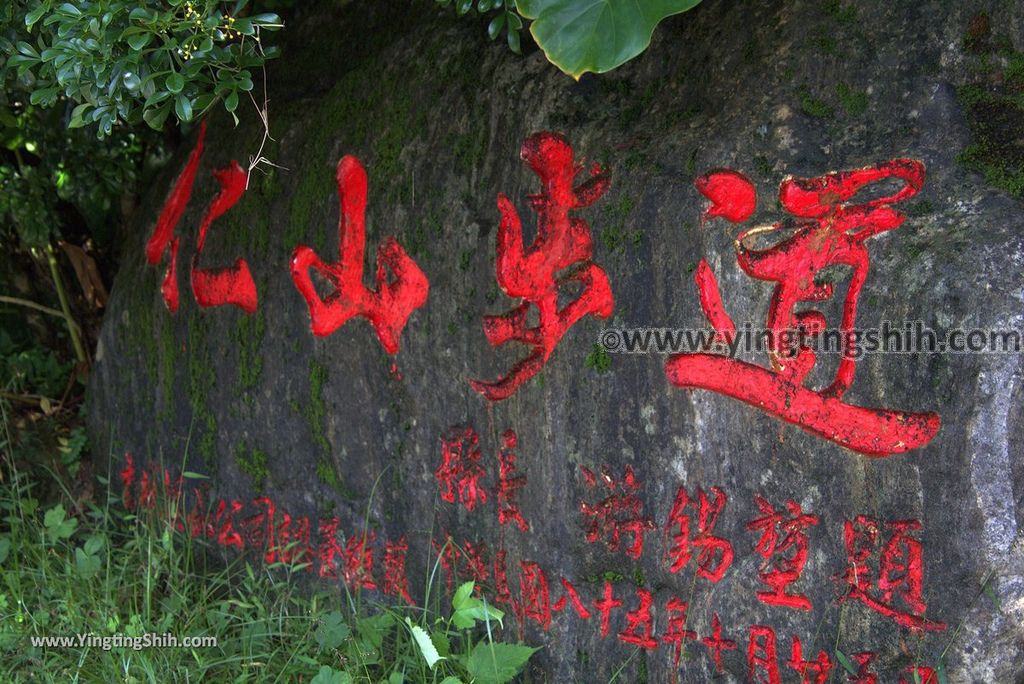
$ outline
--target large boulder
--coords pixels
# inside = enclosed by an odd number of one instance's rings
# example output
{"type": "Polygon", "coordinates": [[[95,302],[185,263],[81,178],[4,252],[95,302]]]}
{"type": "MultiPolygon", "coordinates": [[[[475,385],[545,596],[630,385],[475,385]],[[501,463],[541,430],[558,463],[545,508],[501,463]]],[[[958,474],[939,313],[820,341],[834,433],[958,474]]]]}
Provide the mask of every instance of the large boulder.
{"type": "MultiPolygon", "coordinates": [[[[770,309],[787,314],[770,281],[748,275],[771,234],[734,243],[741,231],[781,221],[794,239],[772,253],[788,286],[835,285],[814,306],[836,330],[852,282],[865,275],[855,319],[858,329],[918,321],[935,331],[1024,329],[1024,205],[1010,194],[1019,180],[1024,14],[1007,2],[985,14],[983,3],[707,2],[660,25],[649,50],[614,73],[572,81],[534,49],[523,58],[485,40],[479,21],[456,19],[426,2],[409,6],[368,1],[306,10],[286,31],[285,57],[267,70],[270,141],[249,111],[240,127],[214,115],[177,234],[180,308],[169,313],[160,293],[169,253],[147,263],[145,246],[199,136],[195,130],[144,203],[111,295],[88,398],[91,437],[129,480],[135,467],[130,504],[146,505],[137,481],[149,467],[203,473],[212,478],[201,504],[238,500],[244,510],[216,517],[212,542],[232,546],[229,522],[252,557],[272,557],[282,538],[308,543],[321,582],[348,582],[403,600],[399,569],[404,556],[411,601],[422,602],[426,565],[450,535],[461,551],[444,553],[449,582],[470,576],[510,613],[505,631],[546,647],[532,662],[540,679],[649,681],[772,678],[771,644],[782,681],[797,681],[800,660],[828,659],[840,681],[850,667],[913,682],[912,667],[944,668],[949,681],[1010,682],[1024,675],[1024,507],[1024,386],[1020,353],[865,354],[846,393],[822,391],[840,371],[839,356],[821,354],[802,383],[793,371],[811,358],[742,351],[733,362],[691,355],[666,367],[667,355],[609,353],[598,334],[628,328],[708,328],[701,302],[714,309],[713,275],[726,313],[737,326],[765,327],[770,309]],[[346,281],[337,271],[310,277],[309,264],[338,261],[338,162],[348,154],[360,159],[367,172],[365,275],[348,286],[383,287],[396,301],[366,295],[351,321],[327,305],[314,336],[308,307],[346,281]],[[189,278],[201,218],[219,188],[212,171],[265,156],[238,202],[211,224],[197,269],[247,262],[257,297],[255,308],[198,305],[189,278]],[[575,267],[555,301],[582,306],[574,326],[542,319],[547,341],[490,346],[481,317],[509,312],[522,296],[550,307],[553,263],[575,267]],[[539,210],[547,214],[547,262],[503,260],[501,288],[496,277],[498,242],[515,210],[532,241],[539,210]],[[488,401],[469,381],[503,377],[532,352],[510,397],[488,401]],[[557,214],[568,210],[593,235],[592,267],[579,223],[566,236],[557,214]],[[252,531],[273,504],[277,541],[252,531]],[[581,164],[575,192],[566,180],[567,144],[581,164]],[[404,271],[375,280],[376,252],[404,271]],[[336,537],[351,561],[335,569],[328,539],[336,537]],[[364,534],[374,565],[367,576],[359,546],[364,534]],[[864,197],[880,199],[875,212],[855,215],[864,197]],[[888,228],[864,240],[850,231],[888,228]]],[[[352,159],[343,168],[348,237],[355,237],[360,171],[352,159]]]]}

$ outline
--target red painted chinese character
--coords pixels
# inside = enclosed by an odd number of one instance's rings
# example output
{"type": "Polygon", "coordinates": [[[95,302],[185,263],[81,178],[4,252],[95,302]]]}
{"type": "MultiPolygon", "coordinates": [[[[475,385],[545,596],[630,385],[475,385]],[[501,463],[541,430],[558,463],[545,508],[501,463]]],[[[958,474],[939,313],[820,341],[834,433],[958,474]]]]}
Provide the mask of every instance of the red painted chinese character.
{"type": "Polygon", "coordinates": [[[234,526],[234,518],[243,510],[243,505],[240,501],[234,500],[228,505],[226,501],[221,499],[218,504],[214,518],[214,524],[220,527],[216,531],[216,542],[223,546],[232,546],[239,550],[244,549],[244,540],[234,526]]]}
{"type": "Polygon", "coordinates": [[[467,579],[472,579],[476,584],[477,593],[481,591],[480,586],[488,581],[489,575],[489,565],[486,560],[487,552],[486,542],[480,542],[476,543],[465,541],[462,550],[462,557],[464,568],[460,574],[467,579]]]}
{"type": "Polygon", "coordinates": [[[247,518],[242,523],[245,539],[251,549],[264,553],[264,561],[268,564],[274,563],[277,559],[277,550],[275,530],[276,505],[266,496],[253,499],[253,505],[264,506],[265,510],[247,518]]]}
{"type": "Polygon", "coordinates": [[[507,552],[505,549],[498,549],[495,554],[493,569],[495,582],[495,591],[494,604],[500,605],[512,606],[512,601],[510,587],[507,572],[507,562],[506,564],[507,552]]]}
{"type": "Polygon", "coordinates": [[[376,540],[376,534],[372,532],[368,534],[365,531],[362,535],[349,538],[342,552],[343,561],[342,568],[342,576],[346,583],[353,587],[358,586],[367,589],[376,589],[377,585],[373,578],[374,552],[373,546],[376,540]]]}
{"type": "Polygon", "coordinates": [[[591,613],[586,607],[579,594],[575,588],[564,576],[561,581],[565,592],[553,606],[553,611],[561,612],[565,607],[568,601],[571,605],[579,617],[585,620],[590,618],[591,613]]]}
{"type": "Polygon", "coordinates": [[[731,640],[722,639],[720,619],[717,613],[713,613],[712,622],[712,634],[702,639],[702,643],[711,651],[717,672],[722,673],[724,670],[722,663],[722,650],[735,650],[737,646],[736,642],[731,640]]]}
{"type": "Polygon", "coordinates": [[[720,581],[731,564],[734,556],[732,545],[728,540],[713,535],[716,522],[727,501],[725,493],[719,487],[712,487],[713,500],[709,499],[703,488],[698,488],[696,503],[691,500],[684,487],[679,486],[665,529],[666,536],[671,535],[672,545],[668,552],[671,562],[670,571],[677,574],[689,561],[692,555],[691,546],[699,550],[697,573],[713,583],[720,581]],[[685,510],[693,502],[698,514],[696,535],[691,539],[690,518],[685,510]]]}
{"type": "MultiPolygon", "coordinates": [[[[210,225],[237,203],[246,190],[247,174],[236,162],[232,161],[228,167],[214,172],[214,176],[220,186],[220,191],[209,207],[200,225],[196,250],[193,256],[190,274],[194,297],[199,306],[206,307],[235,304],[248,313],[254,313],[258,300],[255,284],[245,261],[239,257],[233,267],[218,269],[201,269],[196,265],[204,246],[210,225]]],[[[162,297],[172,314],[179,308],[180,301],[176,271],[180,239],[173,234],[188,205],[204,146],[206,123],[202,122],[197,143],[162,210],[153,233],[146,245],[146,257],[151,266],[160,263],[165,252],[170,251],[170,261],[161,286],[162,297]]]]}
{"type": "Polygon", "coordinates": [[[123,486],[122,497],[122,503],[128,511],[135,509],[135,503],[132,490],[136,472],[133,457],[131,453],[125,453],[125,466],[119,473],[119,478],[123,486]]]}
{"type": "Polygon", "coordinates": [[[208,487],[205,482],[201,485],[193,488],[192,493],[193,505],[186,517],[186,522],[190,536],[193,538],[212,538],[214,534],[211,522],[210,513],[205,503],[205,493],[208,487]]]}
{"type": "MultiPolygon", "coordinates": [[[[618,481],[613,478],[607,468],[602,468],[601,479],[602,487],[611,493],[597,504],[582,502],[580,508],[582,513],[587,520],[585,525],[587,542],[595,543],[604,539],[609,550],[618,551],[624,536],[631,535],[633,541],[624,553],[637,560],[641,555],[643,550],[644,534],[655,528],[653,521],[642,516],[642,502],[637,493],[640,488],[632,468],[627,465],[622,480],[618,481]]],[[[597,477],[590,469],[580,466],[587,487],[592,489],[597,486],[597,477]]]]}
{"type": "Polygon", "coordinates": [[[140,481],[138,503],[138,507],[143,510],[152,510],[156,504],[156,492],[155,483],[156,479],[151,477],[150,472],[153,469],[151,464],[150,468],[142,470],[140,481]]]}
{"type": "Polygon", "coordinates": [[[529,527],[520,511],[518,501],[518,491],[526,485],[526,477],[516,476],[516,458],[517,437],[515,432],[510,429],[503,434],[503,445],[499,452],[499,480],[496,492],[499,522],[502,526],[514,521],[523,532],[529,531],[529,527]]]}
{"type": "Polygon", "coordinates": [[[191,267],[191,283],[195,300],[202,308],[232,304],[237,305],[247,313],[252,313],[256,310],[258,302],[256,287],[245,259],[238,258],[232,267],[216,269],[200,269],[197,264],[204,247],[210,225],[237,203],[246,190],[247,174],[236,162],[232,161],[229,167],[215,171],[213,175],[220,186],[220,191],[209,207],[201,223],[191,267]]]}
{"type": "Polygon", "coordinates": [[[759,625],[751,625],[747,653],[747,658],[751,681],[757,684],[781,684],[781,680],[778,666],[776,634],[771,627],[759,625]]]}
{"type": "Polygon", "coordinates": [[[312,550],[310,546],[310,520],[304,516],[294,521],[289,513],[285,512],[282,515],[282,520],[277,529],[277,560],[287,565],[293,565],[309,563],[312,556],[312,550]]]}
{"type": "Polygon", "coordinates": [[[792,636],[791,657],[786,665],[800,674],[802,684],[826,684],[833,664],[825,651],[820,651],[814,660],[804,660],[803,655],[802,645],[798,636],[792,636]]]}
{"type": "Polygon", "coordinates": [[[383,593],[389,595],[402,598],[411,606],[416,605],[408,591],[409,585],[406,570],[406,557],[408,546],[404,536],[396,542],[389,541],[385,542],[383,593]]]}
{"type": "Polygon", "coordinates": [[[610,623],[611,613],[614,609],[622,606],[622,601],[614,598],[612,582],[606,580],[604,586],[603,594],[601,598],[595,601],[593,605],[597,610],[601,617],[600,626],[600,633],[602,637],[608,636],[610,629],[610,623]]]}
{"type": "Polygon", "coordinates": [[[878,675],[870,671],[872,663],[878,658],[874,652],[866,651],[853,654],[851,658],[858,668],[856,674],[849,676],[848,679],[851,684],[878,684],[878,675]]]}
{"type": "Polygon", "coordinates": [[[757,597],[765,604],[805,610],[810,610],[812,605],[809,599],[803,595],[788,593],[787,588],[799,579],[807,562],[809,538],[804,530],[818,523],[817,516],[804,513],[799,504],[791,500],[787,501],[788,518],[781,512],[777,512],[769,502],[762,497],[755,495],[755,501],[763,516],[747,524],[745,529],[762,531],[755,550],[765,559],[758,571],[761,580],[773,590],[758,592],[757,597]]]}
{"type": "Polygon", "coordinates": [[[686,628],[687,624],[689,604],[673,596],[666,604],[666,612],[668,616],[667,628],[662,637],[662,642],[673,644],[674,660],[674,665],[678,667],[684,647],[684,640],[697,640],[697,635],[695,631],[686,628]]]}
{"type": "Polygon", "coordinates": [[[318,527],[319,543],[317,550],[317,576],[324,578],[336,578],[339,561],[343,555],[343,550],[338,540],[338,530],[340,522],[336,516],[327,521],[319,521],[318,527]]]}
{"type": "Polygon", "coordinates": [[[360,587],[367,589],[376,589],[377,586],[373,578],[374,552],[373,547],[376,537],[375,533],[364,533],[362,535],[349,538],[342,552],[342,575],[346,584],[353,588],[360,587]]]}
{"type": "MultiPolygon", "coordinates": [[[[714,353],[674,354],[665,365],[669,382],[684,389],[707,389],[741,400],[828,440],[870,456],[886,456],[926,445],[941,427],[937,414],[863,408],[843,403],[842,396],[853,380],[856,360],[852,349],[845,350],[833,383],[819,392],[802,385],[816,361],[815,351],[806,343],[826,331],[827,321],[820,312],[803,308],[804,304],[825,301],[833,296],[833,284],[820,284],[816,276],[837,263],[854,269],[845,298],[839,332],[848,341],[854,330],[860,292],[869,272],[869,257],[865,242],[872,236],[899,227],[906,217],[891,206],[916,194],[924,183],[924,165],[919,161],[896,159],[871,168],[830,174],[816,178],[789,178],[780,185],[780,203],[796,219],[742,231],[735,242],[739,267],[753,278],[776,283],[765,325],[770,332],[769,368],[714,353]],[[902,188],[888,195],[856,204],[849,202],[863,188],[892,178],[902,182],[902,188]],[[776,235],[783,229],[796,229],[793,234],[764,249],[756,249],[749,244],[759,236],[776,235]],[[802,333],[797,345],[792,344],[795,331],[802,333]]],[[[756,203],[753,183],[734,171],[718,171],[698,179],[696,188],[712,201],[707,216],[721,216],[735,223],[751,217],[756,203]]],[[[734,340],[737,328],[725,310],[714,273],[703,259],[695,272],[702,307],[719,340],[734,340]]]]}
{"type": "Polygon", "coordinates": [[[431,540],[434,551],[438,556],[438,561],[445,573],[447,591],[451,592],[454,586],[454,582],[458,574],[459,549],[449,535],[443,533],[442,537],[447,541],[444,543],[439,543],[435,540],[431,540]]]}
{"type": "Polygon", "coordinates": [[[471,427],[449,429],[442,437],[442,462],[435,472],[435,476],[441,488],[441,500],[450,503],[462,503],[468,511],[472,512],[478,503],[485,503],[487,499],[487,489],[481,485],[480,480],[487,474],[480,464],[479,434],[471,427]]]}
{"type": "Polygon", "coordinates": [[[627,627],[617,635],[621,641],[649,650],[657,648],[658,640],[653,637],[653,618],[651,610],[653,602],[652,592],[642,588],[637,588],[637,595],[640,603],[635,610],[626,613],[627,627]]]}
{"type": "Polygon", "coordinates": [[[943,631],[948,625],[924,618],[926,606],[923,600],[923,549],[921,543],[911,535],[922,527],[916,519],[890,522],[891,537],[880,549],[880,527],[877,520],[859,514],[854,521],[846,521],[844,527],[844,539],[849,565],[841,577],[850,587],[841,600],[859,600],[873,610],[910,629],[943,631]],[[879,558],[877,576],[868,562],[877,553],[879,558]]]}
{"type": "Polygon", "coordinates": [[[592,205],[605,193],[611,183],[608,175],[596,164],[590,170],[590,178],[578,185],[573,186],[584,165],[575,160],[572,148],[561,135],[544,132],[528,137],[520,154],[543,183],[543,192],[529,197],[531,206],[538,216],[536,237],[528,248],[524,246],[520,217],[511,201],[500,193],[497,202],[501,217],[497,241],[497,280],[506,296],[523,302],[506,314],[484,317],[484,332],[490,344],[496,347],[514,340],[532,347],[532,352],[517,363],[507,375],[493,382],[470,380],[472,387],[491,401],[503,400],[512,395],[521,385],[539,372],[569,328],[587,314],[606,319],[613,311],[613,297],[606,273],[592,261],[593,245],[589,226],[584,220],[570,216],[571,211],[592,205]],[[559,290],[570,283],[579,286],[582,290],[573,301],[559,309],[559,290]],[[530,307],[536,307],[538,324],[528,328],[530,307]]]}
{"type": "Polygon", "coordinates": [[[900,675],[899,684],[939,684],[937,672],[932,668],[925,666],[916,665],[907,667],[900,675]]]}
{"type": "Polygon", "coordinates": [[[520,561],[520,585],[521,599],[520,608],[521,622],[528,618],[536,621],[545,632],[550,628],[552,615],[548,582],[545,574],[537,563],[530,561],[520,561]]]}
{"type": "Polygon", "coordinates": [[[351,156],[345,156],[339,161],[337,169],[337,184],[340,203],[339,236],[339,261],[333,264],[325,264],[310,247],[299,245],[294,252],[291,264],[292,279],[308,305],[313,333],[318,336],[328,336],[355,316],[365,317],[372,325],[382,345],[389,354],[397,354],[401,333],[412,313],[426,302],[430,283],[422,271],[393,237],[385,237],[377,252],[376,291],[368,290],[363,283],[363,264],[365,253],[365,214],[367,191],[367,175],[359,160],[351,156]],[[319,296],[310,275],[311,268],[333,284],[334,290],[325,300],[319,296]],[[387,276],[389,268],[393,277],[387,276]]]}
{"type": "Polygon", "coordinates": [[[179,238],[174,236],[174,231],[187,207],[191,194],[203,149],[207,122],[203,121],[200,127],[197,143],[191,153],[184,169],[177,179],[171,193],[162,209],[153,233],[147,243],[145,251],[148,263],[152,265],[159,264],[165,252],[170,251],[169,265],[161,285],[161,293],[167,308],[173,313],[178,310],[180,301],[176,270],[179,245],[179,238]]]}

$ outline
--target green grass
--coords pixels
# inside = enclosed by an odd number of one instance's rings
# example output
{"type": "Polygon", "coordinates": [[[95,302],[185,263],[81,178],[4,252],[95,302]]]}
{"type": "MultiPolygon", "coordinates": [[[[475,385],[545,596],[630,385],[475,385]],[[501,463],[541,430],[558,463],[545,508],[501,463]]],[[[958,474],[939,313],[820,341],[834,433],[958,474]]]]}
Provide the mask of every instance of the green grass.
{"type": "Polygon", "coordinates": [[[309,586],[306,564],[250,564],[244,556],[220,550],[177,529],[173,521],[182,517],[186,502],[159,492],[153,508],[131,512],[119,501],[120,484],[110,485],[101,478],[92,500],[76,511],[71,492],[58,483],[59,501],[52,500],[53,482],[42,482],[34,467],[35,480],[10,459],[7,409],[1,401],[0,454],[3,458],[0,507],[0,682],[312,682],[316,684],[427,682],[511,681],[537,649],[499,641],[504,614],[474,595],[474,582],[463,583],[443,612],[438,560],[426,585],[427,609],[371,602],[358,591],[324,582],[309,586]],[[183,648],[141,647],[146,634],[214,638],[216,644],[183,648]],[[33,637],[73,637],[89,634],[89,645],[61,647],[33,643],[33,637]]]}

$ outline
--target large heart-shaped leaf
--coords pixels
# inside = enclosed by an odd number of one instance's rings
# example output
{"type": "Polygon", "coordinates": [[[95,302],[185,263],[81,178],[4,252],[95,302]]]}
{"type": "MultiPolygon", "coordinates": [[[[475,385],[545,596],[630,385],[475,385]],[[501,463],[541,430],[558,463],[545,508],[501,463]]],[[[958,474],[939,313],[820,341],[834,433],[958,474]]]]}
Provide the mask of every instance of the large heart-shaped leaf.
{"type": "Polygon", "coordinates": [[[698,4],[701,0],[516,0],[516,7],[522,15],[533,20],[530,29],[531,34],[551,62],[576,79],[586,72],[602,73],[611,70],[646,50],[656,25],[666,17],[689,10],[698,4]]]}

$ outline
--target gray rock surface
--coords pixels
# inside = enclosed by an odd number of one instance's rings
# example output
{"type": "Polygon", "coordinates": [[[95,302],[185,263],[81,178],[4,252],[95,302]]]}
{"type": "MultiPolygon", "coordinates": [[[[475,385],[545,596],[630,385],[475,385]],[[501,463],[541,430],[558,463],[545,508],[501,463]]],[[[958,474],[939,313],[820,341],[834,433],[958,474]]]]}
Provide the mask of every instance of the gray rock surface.
{"type": "MultiPolygon", "coordinates": [[[[751,624],[775,629],[783,682],[800,677],[786,666],[793,634],[803,641],[805,655],[874,651],[881,681],[896,681],[907,666],[944,664],[950,682],[1012,682],[1024,677],[1024,459],[1024,380],[1020,355],[870,355],[860,361],[849,404],[939,413],[942,430],[925,448],[877,460],[853,453],[726,396],[671,387],[658,355],[613,355],[606,373],[587,363],[599,331],[612,326],[705,327],[692,270],[705,257],[718,276],[726,305],[736,321],[764,322],[772,287],[739,271],[732,244],[739,227],[700,218],[707,203],[694,188],[694,177],[721,166],[742,171],[759,185],[756,222],[779,220],[776,190],[786,175],[809,177],[907,156],[927,164],[925,188],[905,205],[907,223],[868,242],[872,263],[857,317],[862,326],[910,319],[945,331],[959,326],[1024,329],[1024,206],[959,161],[978,125],[961,95],[965,86],[1011,87],[1005,73],[1024,48],[1024,11],[1010,3],[882,2],[707,2],[661,25],[648,52],[613,73],[572,82],[535,51],[521,58],[487,42],[474,20],[458,21],[425,2],[411,7],[369,2],[306,11],[289,29],[284,58],[268,70],[271,133],[264,155],[281,167],[256,174],[244,199],[213,226],[202,261],[209,266],[246,258],[259,288],[259,309],[251,317],[232,307],[198,309],[186,275],[202,210],[215,192],[210,170],[256,153],[261,130],[214,118],[190,209],[180,225],[182,309],[171,316],[160,301],[161,267],[146,265],[142,247],[188,150],[184,148],[149,194],[114,286],[88,397],[92,438],[112,452],[210,474],[217,495],[245,500],[264,492],[295,516],[340,517],[345,534],[357,534],[365,518],[378,535],[377,569],[384,539],[407,538],[413,595],[420,601],[431,538],[486,543],[488,564],[504,548],[513,599],[520,600],[520,561],[534,561],[545,571],[554,605],[567,578],[591,608],[586,621],[566,604],[546,632],[526,617],[525,640],[548,647],[534,660],[533,675],[541,681],[673,681],[708,681],[717,675],[709,648],[695,640],[675,669],[670,645],[643,652],[617,638],[644,589],[652,593],[655,639],[667,633],[670,597],[689,602],[687,628],[706,638],[716,613],[736,649],[723,651],[721,681],[746,681],[751,624]],[[584,318],[565,335],[541,374],[504,402],[490,405],[468,387],[469,378],[496,378],[526,352],[514,345],[492,350],[482,332],[481,317],[511,308],[494,279],[498,192],[511,197],[528,227],[535,221],[525,199],[539,184],[517,155],[526,136],[541,129],[562,132],[580,156],[606,164],[613,186],[594,206],[579,213],[594,229],[596,261],[607,271],[616,300],[611,321],[584,318]],[[336,253],[338,204],[333,167],[345,153],[360,157],[369,172],[367,264],[384,235],[395,235],[430,277],[430,298],[409,320],[394,360],[385,353],[368,322],[356,318],[327,338],[315,338],[287,265],[296,243],[310,244],[327,260],[336,253]],[[863,514],[881,521],[920,520],[926,618],[947,623],[945,631],[911,631],[855,600],[839,604],[845,568],[844,522],[863,514]],[[793,590],[811,599],[810,612],[761,603],[757,535],[744,526],[758,516],[755,494],[781,509],[790,498],[819,519],[809,530],[808,563],[793,590]],[[665,527],[678,488],[721,487],[729,498],[714,533],[732,542],[733,563],[719,583],[695,576],[696,559],[672,574],[665,527]],[[603,465],[616,477],[633,468],[644,515],[654,523],[638,560],[603,543],[588,543],[581,505],[605,496],[585,483],[582,467],[599,474],[603,465]],[[473,511],[439,500],[441,437],[452,425],[476,428],[491,498],[473,511]],[[530,531],[498,523],[494,494],[502,432],[518,434],[519,501],[530,531]],[[603,640],[596,609],[606,578],[620,601],[603,640]],[[991,27],[972,43],[967,29],[987,9],[991,27]]],[[[835,322],[849,274],[835,271],[837,296],[821,309],[835,322]]],[[[821,388],[836,370],[826,359],[809,384],[821,388]]],[[[831,681],[846,681],[837,661],[831,681]]]]}

